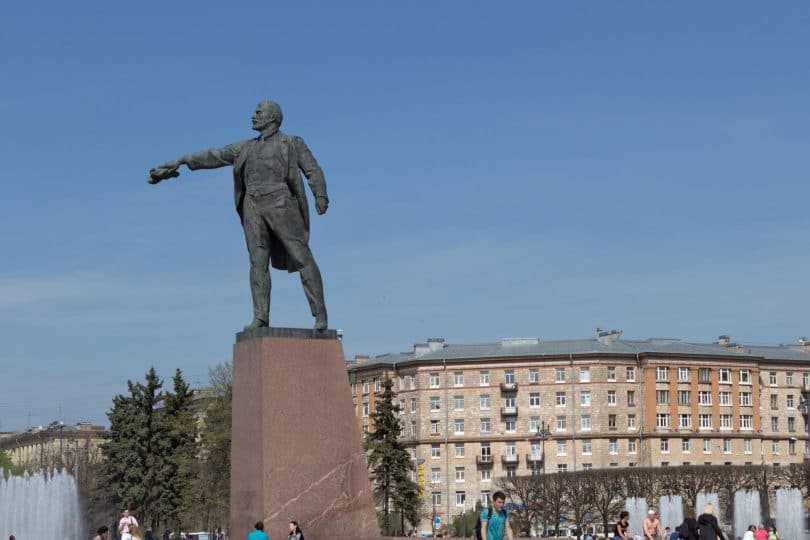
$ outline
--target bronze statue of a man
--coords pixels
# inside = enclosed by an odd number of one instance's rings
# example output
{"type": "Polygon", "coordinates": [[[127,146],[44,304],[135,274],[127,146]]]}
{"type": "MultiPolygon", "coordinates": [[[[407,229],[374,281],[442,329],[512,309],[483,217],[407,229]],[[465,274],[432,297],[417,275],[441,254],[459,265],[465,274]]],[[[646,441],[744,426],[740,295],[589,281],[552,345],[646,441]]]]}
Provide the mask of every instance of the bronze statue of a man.
{"type": "Polygon", "coordinates": [[[177,169],[184,164],[191,170],[216,168],[233,165],[236,208],[243,226],[250,260],[250,279],[252,294],[254,317],[245,330],[268,326],[271,284],[269,266],[291,272],[298,271],[315,321],[315,330],[324,331],[328,326],[321,274],[309,247],[309,211],[303,183],[299,171],[303,172],[314,195],[318,214],[324,214],[328,207],[326,184],[322,170],[301,137],[287,135],[279,131],[283,118],[280,106],[271,100],[259,103],[252,117],[252,129],[261,133],[258,137],[238,142],[219,148],[188,154],[150,170],[149,183],[156,184],[163,180],[179,176],[177,169]]]}

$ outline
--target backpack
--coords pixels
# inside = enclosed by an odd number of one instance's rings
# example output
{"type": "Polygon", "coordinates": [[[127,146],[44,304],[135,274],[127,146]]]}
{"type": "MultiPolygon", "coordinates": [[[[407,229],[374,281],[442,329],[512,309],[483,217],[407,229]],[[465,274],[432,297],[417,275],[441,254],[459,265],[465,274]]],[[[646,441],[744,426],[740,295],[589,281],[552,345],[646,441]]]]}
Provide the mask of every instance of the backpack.
{"type": "Polygon", "coordinates": [[[680,539],[685,539],[690,538],[690,533],[688,525],[686,521],[682,522],[676,529],[676,531],[680,539]]]}
{"type": "MultiPolygon", "coordinates": [[[[479,513],[474,526],[474,538],[477,540],[482,540],[482,533],[481,535],[482,526],[481,517],[479,513]]],[[[487,512],[487,522],[492,516],[492,507],[488,507],[487,512]]]]}

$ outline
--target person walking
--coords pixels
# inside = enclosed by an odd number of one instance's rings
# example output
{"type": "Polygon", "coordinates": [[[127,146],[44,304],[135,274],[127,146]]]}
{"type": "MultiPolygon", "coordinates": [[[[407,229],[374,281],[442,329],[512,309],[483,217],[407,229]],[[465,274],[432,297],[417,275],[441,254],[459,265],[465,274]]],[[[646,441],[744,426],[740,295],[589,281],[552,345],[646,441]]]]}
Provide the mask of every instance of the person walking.
{"type": "Polygon", "coordinates": [[[622,511],[620,514],[619,520],[616,524],[614,530],[614,538],[618,538],[622,540],[631,540],[629,525],[629,511],[622,511]]]}
{"type": "Polygon", "coordinates": [[[247,536],[247,540],[269,540],[269,536],[264,532],[264,526],[262,521],[258,521],[254,526],[254,530],[250,532],[247,536]]]}
{"type": "Polygon", "coordinates": [[[714,515],[714,506],[710,503],[705,505],[704,509],[704,513],[699,516],[698,520],[699,534],[700,540],[727,540],[724,534],[720,528],[717,519],[714,515]]]}
{"type": "Polygon", "coordinates": [[[298,522],[294,520],[290,520],[289,525],[289,529],[288,540],[304,540],[304,536],[298,522]]]}
{"type": "Polygon", "coordinates": [[[684,521],[676,529],[679,539],[690,540],[698,540],[698,525],[695,519],[695,512],[691,507],[687,507],[684,513],[684,521]]]}

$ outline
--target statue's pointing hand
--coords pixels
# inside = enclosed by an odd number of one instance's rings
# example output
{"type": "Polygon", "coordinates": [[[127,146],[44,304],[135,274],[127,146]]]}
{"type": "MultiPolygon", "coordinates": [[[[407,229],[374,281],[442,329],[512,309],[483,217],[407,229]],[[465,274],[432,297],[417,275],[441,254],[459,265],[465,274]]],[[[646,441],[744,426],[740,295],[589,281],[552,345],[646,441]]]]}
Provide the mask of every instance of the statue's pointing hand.
{"type": "Polygon", "coordinates": [[[163,180],[178,177],[179,173],[177,170],[181,164],[177,161],[170,161],[149,170],[149,177],[146,181],[150,184],[156,184],[163,180]]]}
{"type": "Polygon", "coordinates": [[[322,196],[318,196],[315,201],[316,203],[316,210],[319,215],[323,215],[327,210],[329,202],[327,198],[322,196]]]}

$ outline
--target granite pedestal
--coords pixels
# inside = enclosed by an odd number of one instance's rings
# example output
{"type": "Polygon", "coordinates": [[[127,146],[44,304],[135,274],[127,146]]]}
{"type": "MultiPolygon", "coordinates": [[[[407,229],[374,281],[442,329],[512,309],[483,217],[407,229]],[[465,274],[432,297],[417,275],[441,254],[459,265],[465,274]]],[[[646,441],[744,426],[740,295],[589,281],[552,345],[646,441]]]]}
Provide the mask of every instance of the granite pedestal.
{"type": "Polygon", "coordinates": [[[238,334],[234,348],[231,470],[230,535],[232,539],[243,540],[256,521],[263,521],[265,531],[274,539],[286,538],[288,520],[295,519],[300,523],[308,540],[330,540],[338,538],[378,539],[379,533],[359,429],[353,409],[342,346],[334,330],[322,333],[301,329],[263,328],[238,334]]]}

